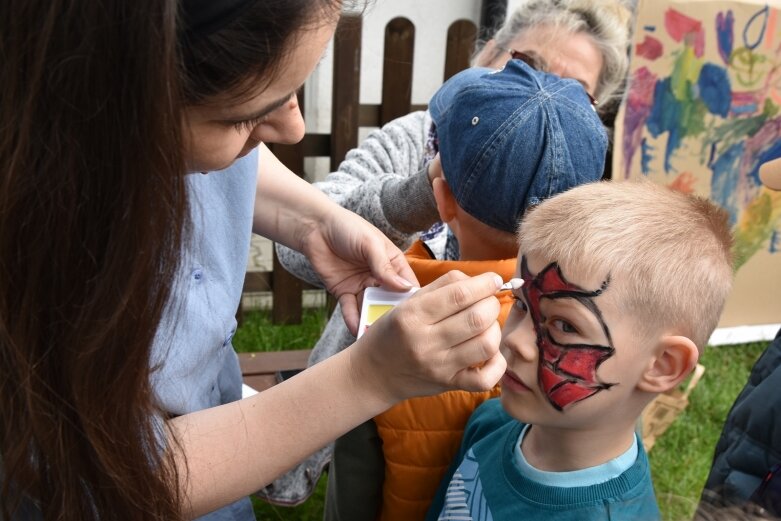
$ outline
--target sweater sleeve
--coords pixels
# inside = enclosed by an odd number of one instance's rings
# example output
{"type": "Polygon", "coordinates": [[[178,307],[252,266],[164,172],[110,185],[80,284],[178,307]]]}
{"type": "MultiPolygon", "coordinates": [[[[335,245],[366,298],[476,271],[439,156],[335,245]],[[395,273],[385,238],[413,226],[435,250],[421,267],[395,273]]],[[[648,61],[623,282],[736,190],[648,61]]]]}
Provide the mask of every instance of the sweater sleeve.
{"type": "MultiPolygon", "coordinates": [[[[325,180],[314,184],[336,203],[358,214],[377,227],[395,244],[403,250],[413,242],[419,232],[425,230],[438,220],[436,205],[428,178],[425,159],[426,143],[431,123],[431,116],[426,111],[417,111],[392,121],[381,128],[370,133],[360,146],[350,151],[337,170],[328,175],[325,180]]],[[[308,261],[303,255],[282,245],[276,245],[277,254],[282,265],[292,273],[311,283],[319,283],[308,261]]]]}

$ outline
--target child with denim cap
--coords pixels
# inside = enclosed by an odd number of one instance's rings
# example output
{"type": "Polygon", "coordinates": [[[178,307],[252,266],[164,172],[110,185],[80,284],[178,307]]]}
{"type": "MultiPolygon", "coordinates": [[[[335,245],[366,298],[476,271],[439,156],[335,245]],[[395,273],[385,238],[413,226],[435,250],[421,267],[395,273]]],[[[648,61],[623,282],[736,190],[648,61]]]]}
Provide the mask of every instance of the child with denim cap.
{"type": "Polygon", "coordinates": [[[501,351],[509,366],[501,382],[501,399],[485,401],[471,416],[449,475],[442,483],[426,519],[502,520],[509,519],[583,520],[600,519],[650,520],[659,518],[647,457],[634,426],[644,407],[658,394],[674,388],[691,372],[718,320],[732,282],[731,239],[726,213],[709,201],[646,182],[599,182],[578,187],[545,201],[525,216],[520,227],[517,275],[525,280],[523,287],[513,291],[516,302],[503,327],[501,351]]]}
{"type": "MultiPolygon", "coordinates": [[[[422,286],[444,274],[455,269],[471,274],[495,271],[507,281],[514,273],[517,247],[515,232],[518,220],[530,206],[571,187],[600,179],[603,170],[607,136],[584,89],[579,82],[540,72],[521,60],[511,60],[503,70],[469,69],[450,79],[433,97],[429,106],[438,140],[439,156],[432,167],[432,187],[440,218],[457,239],[458,251],[451,253],[424,239],[413,244],[405,255],[422,286]]],[[[498,387],[490,393],[449,393],[425,399],[404,402],[338,442],[330,474],[325,518],[340,519],[422,520],[441,478],[453,457],[469,415],[482,401],[498,394],[498,387]],[[374,468],[366,462],[379,461],[374,468]]],[[[512,306],[512,296],[507,292],[499,297],[503,307],[500,322],[512,306]]]]}

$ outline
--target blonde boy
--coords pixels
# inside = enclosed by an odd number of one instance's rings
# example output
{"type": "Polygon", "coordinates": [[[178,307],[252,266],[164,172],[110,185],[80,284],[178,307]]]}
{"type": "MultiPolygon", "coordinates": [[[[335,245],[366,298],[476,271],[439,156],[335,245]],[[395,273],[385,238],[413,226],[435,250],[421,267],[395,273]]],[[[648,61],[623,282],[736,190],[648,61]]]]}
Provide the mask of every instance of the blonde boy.
{"type": "Polygon", "coordinates": [[[731,286],[731,239],[725,213],[707,200],[686,195],[649,183],[601,183],[580,186],[547,200],[526,215],[520,227],[517,275],[525,279],[524,287],[514,292],[517,301],[503,328],[502,351],[509,365],[502,382],[502,398],[484,403],[470,418],[454,468],[443,482],[428,519],[508,519],[655,519],[659,517],[646,456],[633,427],[642,410],[657,394],[674,388],[690,373],[715,326],[731,286]]]}

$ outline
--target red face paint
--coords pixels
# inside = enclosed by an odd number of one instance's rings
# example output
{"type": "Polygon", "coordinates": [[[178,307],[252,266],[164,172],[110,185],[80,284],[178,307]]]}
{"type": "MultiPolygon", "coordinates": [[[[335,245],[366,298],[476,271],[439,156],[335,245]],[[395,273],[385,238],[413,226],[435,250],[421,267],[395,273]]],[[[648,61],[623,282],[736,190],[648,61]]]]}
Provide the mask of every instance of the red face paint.
{"type": "Polygon", "coordinates": [[[601,382],[596,373],[599,365],[615,353],[608,328],[599,309],[593,299],[604,291],[609,285],[609,279],[603,282],[599,290],[589,291],[567,281],[556,262],[550,264],[533,277],[528,270],[526,258],[521,258],[521,275],[525,282],[522,290],[534,325],[539,353],[538,381],[541,388],[554,408],[560,411],[576,402],[583,400],[616,384],[601,382]],[[604,332],[609,345],[563,344],[557,343],[551,335],[540,312],[540,300],[545,299],[576,299],[596,317],[604,332]]]}

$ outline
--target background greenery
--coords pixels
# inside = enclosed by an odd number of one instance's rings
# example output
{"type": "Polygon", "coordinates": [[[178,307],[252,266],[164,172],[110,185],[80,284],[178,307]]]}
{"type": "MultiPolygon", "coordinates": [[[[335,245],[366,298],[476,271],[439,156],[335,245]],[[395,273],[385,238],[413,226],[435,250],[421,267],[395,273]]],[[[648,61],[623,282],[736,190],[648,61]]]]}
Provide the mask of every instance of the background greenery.
{"type": "MultiPolygon", "coordinates": [[[[709,469],[714,446],[720,434],[723,422],[734,400],[744,385],[751,368],[768,343],[754,343],[742,345],[708,348],[700,361],[706,368],[705,375],[690,396],[690,405],[663,436],[658,441],[649,455],[657,497],[665,520],[677,521],[691,518],[709,469]]],[[[237,351],[261,351],[285,349],[307,349],[314,345],[327,320],[325,309],[306,309],[301,325],[277,326],[272,324],[267,312],[247,312],[233,340],[237,351]]],[[[258,521],[318,521],[322,519],[326,477],[322,477],[314,495],[302,505],[294,508],[276,507],[253,498],[258,521]]]]}

